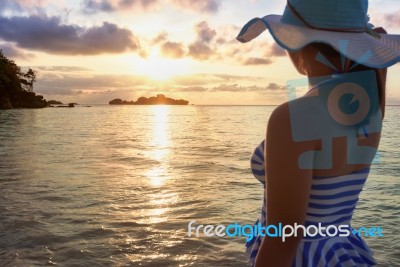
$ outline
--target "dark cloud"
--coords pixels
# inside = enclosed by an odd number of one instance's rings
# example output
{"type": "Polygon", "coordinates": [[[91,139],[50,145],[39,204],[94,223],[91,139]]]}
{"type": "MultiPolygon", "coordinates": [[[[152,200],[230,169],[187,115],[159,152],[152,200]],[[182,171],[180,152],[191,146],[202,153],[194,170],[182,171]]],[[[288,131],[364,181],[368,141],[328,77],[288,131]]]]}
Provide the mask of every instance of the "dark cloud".
{"type": "Polygon", "coordinates": [[[177,8],[182,9],[205,13],[215,13],[219,11],[221,4],[221,0],[82,0],[82,9],[84,13],[92,14],[100,12],[111,12],[136,9],[148,10],[149,9],[160,9],[166,6],[172,6],[177,8]]]}
{"type": "Polygon", "coordinates": [[[267,58],[248,58],[242,63],[245,65],[268,65],[273,63],[273,61],[271,59],[267,58]]]}
{"type": "Polygon", "coordinates": [[[82,8],[83,12],[88,14],[92,14],[100,12],[112,12],[124,10],[130,10],[135,8],[148,9],[155,7],[162,1],[160,0],[83,0],[82,4],[82,8]]]}
{"type": "Polygon", "coordinates": [[[56,54],[79,55],[94,55],[108,53],[122,53],[126,51],[139,51],[139,42],[132,32],[127,29],[121,28],[115,24],[104,22],[103,25],[86,28],[76,25],[63,25],[59,17],[37,16],[35,15],[27,17],[0,17],[0,38],[10,42],[14,42],[21,48],[31,49],[56,54]]]}
{"type": "Polygon", "coordinates": [[[2,50],[3,54],[8,57],[12,59],[16,59],[16,58],[25,60],[29,60],[35,57],[34,55],[30,53],[26,53],[20,49],[19,49],[12,45],[8,44],[0,44],[0,50],[2,50]]]}
{"type": "Polygon", "coordinates": [[[18,12],[30,10],[28,11],[41,11],[44,6],[46,5],[47,1],[48,0],[1,0],[0,11],[0,12],[7,11],[14,11],[18,12]]]}
{"type": "Polygon", "coordinates": [[[119,6],[123,8],[130,8],[134,6],[139,5],[146,8],[150,7],[158,3],[160,1],[158,0],[120,0],[119,2],[119,6]]]}
{"type": "Polygon", "coordinates": [[[99,1],[91,0],[85,0],[82,2],[83,10],[86,13],[92,14],[90,13],[105,12],[109,12],[116,11],[116,8],[112,5],[110,1],[106,0],[99,1]]]}
{"type": "Polygon", "coordinates": [[[9,10],[14,10],[19,11],[21,10],[21,6],[18,1],[12,0],[2,0],[0,7],[0,11],[9,10]]]}
{"type": "Polygon", "coordinates": [[[161,52],[163,56],[176,59],[177,58],[182,58],[185,54],[185,49],[183,44],[182,43],[174,42],[167,41],[161,45],[161,52]]]}

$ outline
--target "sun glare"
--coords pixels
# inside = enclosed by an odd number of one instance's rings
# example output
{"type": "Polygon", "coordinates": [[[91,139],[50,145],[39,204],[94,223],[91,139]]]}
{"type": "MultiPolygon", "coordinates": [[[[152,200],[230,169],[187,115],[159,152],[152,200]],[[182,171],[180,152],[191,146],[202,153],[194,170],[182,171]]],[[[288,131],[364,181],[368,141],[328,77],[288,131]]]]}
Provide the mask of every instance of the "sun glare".
{"type": "Polygon", "coordinates": [[[140,71],[145,75],[154,80],[159,81],[164,81],[169,79],[177,75],[180,75],[188,73],[189,66],[189,62],[185,59],[171,59],[165,58],[161,55],[159,51],[155,49],[151,53],[148,57],[144,59],[140,66],[140,71]]]}

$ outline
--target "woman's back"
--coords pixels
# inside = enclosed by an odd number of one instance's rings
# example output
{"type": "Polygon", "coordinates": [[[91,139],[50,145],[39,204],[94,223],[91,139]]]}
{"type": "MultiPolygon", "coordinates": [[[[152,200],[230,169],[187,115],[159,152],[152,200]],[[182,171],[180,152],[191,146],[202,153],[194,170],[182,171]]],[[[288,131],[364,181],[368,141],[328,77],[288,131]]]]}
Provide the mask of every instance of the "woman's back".
{"type": "Polygon", "coordinates": [[[376,154],[380,139],[382,127],[382,114],[380,104],[378,86],[376,74],[373,70],[338,74],[321,78],[306,95],[282,105],[281,109],[288,114],[290,131],[294,142],[307,142],[302,151],[298,152],[298,164],[300,169],[311,169],[313,174],[317,176],[336,176],[349,174],[369,167],[376,154]]]}

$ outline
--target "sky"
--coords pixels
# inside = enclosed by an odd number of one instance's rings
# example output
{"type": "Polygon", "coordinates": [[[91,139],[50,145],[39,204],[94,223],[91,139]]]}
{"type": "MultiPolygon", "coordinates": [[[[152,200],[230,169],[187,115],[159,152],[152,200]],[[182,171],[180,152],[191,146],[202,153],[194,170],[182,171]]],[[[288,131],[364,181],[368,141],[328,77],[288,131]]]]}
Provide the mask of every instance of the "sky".
{"type": "MultiPolygon", "coordinates": [[[[56,99],[66,103],[73,102],[89,104],[106,103],[113,99],[135,100],[142,96],[148,97],[159,94],[178,99],[185,99],[196,105],[239,105],[274,105],[287,101],[286,83],[290,80],[303,78],[293,67],[284,50],[275,44],[267,31],[253,41],[245,44],[237,42],[236,37],[243,25],[253,18],[273,14],[282,14],[286,1],[281,0],[6,0],[0,0],[0,49],[20,66],[37,70],[38,80],[34,86],[34,91],[45,96],[47,100],[56,99]]],[[[369,15],[374,26],[384,26],[389,33],[400,33],[400,2],[396,0],[370,0],[369,15]]],[[[389,104],[400,104],[400,91],[396,88],[400,83],[400,63],[389,69],[387,92],[389,104]]]]}

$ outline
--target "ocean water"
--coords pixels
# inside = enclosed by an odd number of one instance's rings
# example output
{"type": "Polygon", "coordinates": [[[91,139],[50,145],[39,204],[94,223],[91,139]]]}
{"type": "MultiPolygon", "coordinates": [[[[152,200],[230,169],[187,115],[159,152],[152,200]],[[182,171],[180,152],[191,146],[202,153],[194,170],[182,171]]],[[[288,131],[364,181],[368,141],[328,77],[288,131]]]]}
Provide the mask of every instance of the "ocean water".
{"type": "MultiPolygon", "coordinates": [[[[250,172],[249,159],[253,150],[264,139],[267,120],[274,107],[262,106],[118,106],[98,105],[90,108],[25,110],[0,111],[0,266],[246,266],[247,262],[244,252],[245,238],[188,237],[187,228],[189,221],[196,220],[196,224],[252,224],[258,216],[262,201],[262,187],[250,172]]],[[[374,166],[362,193],[353,221],[353,227],[378,226],[384,228],[384,237],[365,237],[366,241],[374,252],[380,266],[400,266],[400,237],[397,229],[400,224],[400,133],[400,107],[387,107],[380,149],[381,161],[374,166]]]]}

